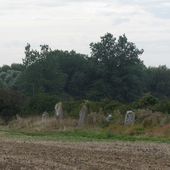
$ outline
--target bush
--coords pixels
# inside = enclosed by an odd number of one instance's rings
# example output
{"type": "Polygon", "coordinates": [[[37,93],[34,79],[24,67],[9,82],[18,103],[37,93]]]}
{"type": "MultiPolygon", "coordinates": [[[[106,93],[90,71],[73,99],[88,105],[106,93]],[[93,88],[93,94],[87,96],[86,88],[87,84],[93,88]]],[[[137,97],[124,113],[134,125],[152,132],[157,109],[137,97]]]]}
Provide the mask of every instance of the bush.
{"type": "Polygon", "coordinates": [[[23,110],[23,114],[27,115],[28,114],[39,114],[45,111],[50,112],[54,111],[55,104],[59,101],[57,97],[58,96],[53,96],[45,94],[39,94],[29,99],[25,105],[24,109],[23,110]]]}
{"type": "Polygon", "coordinates": [[[24,100],[24,97],[20,94],[17,92],[10,90],[5,90],[1,89],[0,92],[0,114],[1,120],[2,118],[5,122],[6,123],[13,119],[17,113],[18,114],[21,110],[22,105],[24,100]]]}
{"type": "Polygon", "coordinates": [[[113,112],[113,111],[118,109],[122,107],[122,104],[116,101],[109,101],[111,102],[104,103],[104,111],[109,112],[113,112]]]}
{"type": "Polygon", "coordinates": [[[145,109],[150,108],[158,103],[158,99],[151,95],[151,94],[147,94],[145,95],[137,102],[136,103],[136,107],[139,108],[144,108],[145,109]]]}
{"type": "Polygon", "coordinates": [[[81,108],[81,103],[82,105],[83,101],[67,101],[69,102],[64,102],[63,104],[63,108],[67,115],[71,117],[78,118],[79,117],[79,113],[81,108]]]}
{"type": "Polygon", "coordinates": [[[165,100],[163,101],[162,101],[156,104],[153,108],[154,111],[157,111],[170,114],[170,101],[169,100],[165,100]]]}
{"type": "Polygon", "coordinates": [[[143,127],[147,128],[159,126],[162,126],[168,123],[169,121],[169,116],[161,112],[154,112],[150,110],[137,110],[136,113],[136,123],[139,124],[143,125],[143,127]]]}

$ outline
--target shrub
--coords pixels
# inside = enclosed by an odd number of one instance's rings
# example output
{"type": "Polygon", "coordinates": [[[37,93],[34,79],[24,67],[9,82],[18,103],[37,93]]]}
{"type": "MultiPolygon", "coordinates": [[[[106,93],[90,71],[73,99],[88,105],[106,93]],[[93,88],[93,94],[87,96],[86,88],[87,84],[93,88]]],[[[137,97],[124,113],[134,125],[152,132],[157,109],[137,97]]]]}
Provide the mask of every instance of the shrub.
{"type": "Polygon", "coordinates": [[[156,104],[153,108],[153,110],[158,111],[165,113],[166,113],[170,114],[170,101],[169,100],[165,100],[163,101],[162,101],[156,104]]]}
{"type": "Polygon", "coordinates": [[[158,99],[151,95],[151,94],[147,94],[143,96],[136,104],[137,108],[146,108],[144,109],[149,108],[150,108],[158,103],[158,99]]]}
{"type": "Polygon", "coordinates": [[[122,105],[122,104],[116,101],[111,101],[104,104],[104,110],[107,112],[113,112],[113,111],[118,109],[123,106],[122,105]]]}
{"type": "Polygon", "coordinates": [[[83,101],[69,101],[67,102],[63,102],[63,108],[67,115],[71,117],[78,118],[79,117],[79,113],[81,108],[81,105],[83,101]]]}
{"type": "Polygon", "coordinates": [[[21,111],[22,103],[23,105],[24,97],[22,95],[17,92],[10,90],[2,90],[1,88],[0,93],[0,114],[1,120],[2,118],[5,122],[6,123],[10,121],[13,117],[21,111]]]}
{"type": "Polygon", "coordinates": [[[50,112],[54,111],[54,107],[57,102],[59,101],[57,97],[57,96],[48,95],[46,94],[39,94],[29,99],[25,105],[24,109],[23,110],[23,114],[28,114],[32,113],[33,114],[37,113],[39,114],[45,111],[50,112]]]}
{"type": "Polygon", "coordinates": [[[161,126],[167,124],[169,120],[169,116],[164,114],[165,113],[158,112],[154,112],[150,110],[139,110],[137,111],[136,112],[136,123],[139,124],[143,125],[143,127],[148,128],[152,127],[161,126]]]}

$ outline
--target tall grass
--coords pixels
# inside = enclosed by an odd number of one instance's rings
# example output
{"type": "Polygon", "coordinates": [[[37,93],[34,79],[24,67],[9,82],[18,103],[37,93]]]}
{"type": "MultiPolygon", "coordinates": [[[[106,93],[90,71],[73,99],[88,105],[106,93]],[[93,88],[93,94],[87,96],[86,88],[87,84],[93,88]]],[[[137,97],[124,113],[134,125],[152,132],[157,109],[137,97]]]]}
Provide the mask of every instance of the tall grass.
{"type": "Polygon", "coordinates": [[[51,117],[45,120],[42,120],[42,118],[37,116],[35,117],[22,118],[18,120],[14,120],[9,123],[8,127],[11,129],[20,129],[30,131],[48,131],[72,129],[76,127],[77,125],[77,120],[75,119],[69,118],[61,120],[63,121],[58,120],[54,117],[51,117]]]}
{"type": "Polygon", "coordinates": [[[33,138],[48,139],[56,140],[61,138],[67,139],[71,139],[86,140],[112,140],[117,139],[126,140],[126,139],[134,141],[139,139],[149,140],[148,138],[158,141],[161,139],[166,140],[164,141],[170,140],[170,130],[169,117],[161,113],[154,113],[150,111],[144,110],[136,111],[136,116],[137,120],[133,126],[124,126],[123,123],[124,115],[118,111],[113,113],[113,120],[109,123],[105,121],[104,114],[100,114],[93,112],[89,115],[87,120],[86,125],[80,128],[78,126],[78,118],[76,119],[68,117],[60,121],[53,117],[50,117],[44,120],[39,116],[30,117],[24,118],[19,118],[10,122],[6,128],[9,136],[17,136],[21,137],[23,136],[29,138],[29,137],[33,138]],[[95,121],[93,120],[95,116],[95,121]]]}

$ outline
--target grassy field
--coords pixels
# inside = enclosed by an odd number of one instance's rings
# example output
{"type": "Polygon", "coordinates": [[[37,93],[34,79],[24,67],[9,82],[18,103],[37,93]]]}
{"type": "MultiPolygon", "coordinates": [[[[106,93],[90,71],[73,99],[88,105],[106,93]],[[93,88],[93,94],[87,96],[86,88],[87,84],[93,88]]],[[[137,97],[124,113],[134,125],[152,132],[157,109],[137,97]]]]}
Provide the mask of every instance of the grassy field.
{"type": "Polygon", "coordinates": [[[67,131],[47,132],[36,132],[17,130],[13,130],[1,128],[0,131],[0,136],[3,137],[11,139],[30,140],[34,140],[53,141],[73,141],[77,142],[90,141],[109,141],[107,142],[116,141],[129,141],[133,142],[140,141],[151,142],[162,143],[166,143],[170,144],[170,138],[168,137],[152,137],[141,135],[136,136],[124,135],[117,135],[107,132],[97,131],[87,130],[83,130],[79,129],[72,131],[67,131]]]}
{"type": "Polygon", "coordinates": [[[49,118],[46,122],[42,122],[41,117],[30,117],[28,118],[24,118],[10,122],[10,124],[5,126],[0,126],[0,137],[8,138],[10,139],[29,140],[52,141],[64,141],[68,142],[73,141],[77,142],[96,141],[112,142],[113,141],[129,141],[133,142],[138,141],[152,142],[161,143],[166,143],[170,144],[170,125],[152,127],[152,128],[142,126],[142,124],[136,124],[132,126],[125,126],[118,124],[110,124],[108,125],[102,124],[102,126],[99,124],[93,126],[89,124],[79,129],[76,124],[76,120],[68,118],[69,119],[65,119],[61,125],[55,118],[49,118]]]}

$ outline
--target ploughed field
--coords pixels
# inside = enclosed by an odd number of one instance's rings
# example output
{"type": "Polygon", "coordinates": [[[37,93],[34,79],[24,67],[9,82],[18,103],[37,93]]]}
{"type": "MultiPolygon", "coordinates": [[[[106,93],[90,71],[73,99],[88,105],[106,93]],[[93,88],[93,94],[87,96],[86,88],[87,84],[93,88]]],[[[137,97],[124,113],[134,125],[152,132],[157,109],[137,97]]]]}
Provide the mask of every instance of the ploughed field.
{"type": "Polygon", "coordinates": [[[109,170],[113,169],[122,170],[129,170],[133,169],[138,170],[170,170],[170,144],[152,144],[146,143],[114,142],[49,142],[29,141],[29,142],[9,140],[4,140],[0,139],[0,169],[15,170],[25,169],[38,170],[58,169],[63,170],[101,170],[107,169],[109,170]]]}

